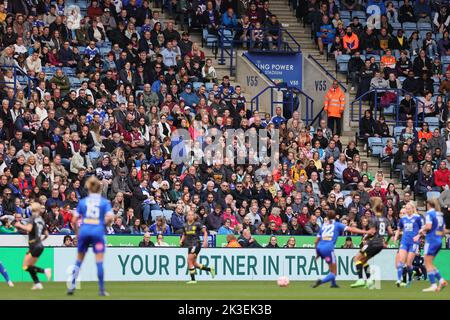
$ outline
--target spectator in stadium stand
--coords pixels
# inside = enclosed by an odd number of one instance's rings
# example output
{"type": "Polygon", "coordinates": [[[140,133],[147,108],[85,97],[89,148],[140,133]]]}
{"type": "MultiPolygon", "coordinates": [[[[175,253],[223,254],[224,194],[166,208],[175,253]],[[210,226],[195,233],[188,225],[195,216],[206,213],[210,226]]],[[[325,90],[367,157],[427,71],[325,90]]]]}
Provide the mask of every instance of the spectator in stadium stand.
{"type": "Polygon", "coordinates": [[[346,30],[344,37],[342,38],[345,54],[353,54],[357,51],[359,50],[359,45],[360,47],[358,35],[354,33],[353,32],[351,27],[347,27],[346,30]]]}
{"type": "Polygon", "coordinates": [[[246,229],[242,231],[242,235],[238,238],[238,243],[244,248],[260,248],[261,246],[251,235],[250,230],[246,229]]]}
{"type": "Polygon", "coordinates": [[[321,24],[317,32],[316,33],[317,41],[319,49],[320,54],[324,54],[324,48],[328,46],[328,44],[333,43],[335,36],[335,31],[332,24],[329,19],[328,15],[323,15],[322,18],[321,24]]]}
{"type": "Polygon", "coordinates": [[[417,17],[417,22],[431,22],[431,8],[427,0],[419,0],[415,3],[414,8],[414,12],[416,19],[417,17]]]}
{"type": "Polygon", "coordinates": [[[320,226],[317,223],[317,218],[315,215],[311,215],[313,216],[310,216],[309,221],[305,224],[304,229],[304,234],[307,235],[313,236],[317,235],[320,230],[320,226]]]}
{"type": "MultiPolygon", "coordinates": [[[[438,46],[438,52],[440,56],[449,56],[450,54],[450,46],[449,31],[444,31],[443,36],[443,38],[439,40],[437,44],[438,46]]],[[[449,17],[450,19],[450,14],[449,17]]]]}
{"type": "Polygon", "coordinates": [[[361,37],[360,48],[360,50],[366,53],[367,54],[379,54],[379,42],[377,37],[372,27],[367,27],[365,31],[361,37]]]}
{"type": "Polygon", "coordinates": [[[427,162],[419,172],[417,182],[415,186],[415,192],[419,193],[420,194],[426,194],[426,193],[431,191],[435,191],[439,192],[441,187],[437,187],[435,184],[433,169],[431,164],[427,162]]]}
{"type": "Polygon", "coordinates": [[[413,6],[411,4],[410,0],[405,0],[403,4],[403,5],[400,6],[399,11],[399,21],[400,23],[411,22],[416,22],[416,19],[413,6]]]}
{"type": "Polygon", "coordinates": [[[447,31],[450,24],[450,15],[448,11],[447,5],[444,4],[440,6],[439,11],[434,13],[433,23],[436,29],[439,33],[443,34],[446,29],[447,31]]]}
{"type": "Polygon", "coordinates": [[[364,66],[364,62],[361,58],[360,53],[359,51],[355,51],[354,55],[351,57],[348,63],[348,70],[349,76],[351,80],[351,91],[354,91],[357,84],[360,82],[361,72],[364,66]]]}
{"type": "Polygon", "coordinates": [[[276,236],[271,236],[269,240],[269,243],[264,247],[267,248],[279,248],[278,241],[278,240],[276,236]]]}
{"type": "Polygon", "coordinates": [[[328,91],[324,99],[324,110],[327,114],[328,122],[328,127],[334,132],[339,135],[341,134],[341,127],[342,125],[341,120],[345,107],[345,94],[341,89],[337,81],[333,81],[332,87],[328,91]]]}
{"type": "Polygon", "coordinates": [[[241,248],[241,246],[238,242],[234,234],[228,234],[226,237],[227,244],[226,247],[229,248],[241,248]]]}
{"type": "Polygon", "coordinates": [[[139,247],[155,247],[155,245],[151,240],[151,236],[148,232],[144,234],[143,238],[144,239],[139,242],[139,247]]]}
{"type": "Polygon", "coordinates": [[[450,172],[446,165],[446,161],[441,161],[438,168],[434,173],[434,182],[436,186],[440,188],[440,191],[443,191],[450,186],[450,172]]]}

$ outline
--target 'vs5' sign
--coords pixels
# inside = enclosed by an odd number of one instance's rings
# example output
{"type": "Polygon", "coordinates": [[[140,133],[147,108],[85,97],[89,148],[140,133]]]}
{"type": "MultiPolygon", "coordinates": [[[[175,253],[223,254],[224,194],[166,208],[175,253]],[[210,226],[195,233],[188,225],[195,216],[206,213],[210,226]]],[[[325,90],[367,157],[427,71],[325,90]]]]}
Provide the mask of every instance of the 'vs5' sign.
{"type": "Polygon", "coordinates": [[[318,91],[326,91],[327,89],[327,81],[325,80],[316,80],[315,83],[315,90],[318,91]]]}
{"type": "Polygon", "coordinates": [[[246,77],[247,81],[247,86],[253,87],[257,87],[258,85],[258,76],[248,76],[246,77]]]}

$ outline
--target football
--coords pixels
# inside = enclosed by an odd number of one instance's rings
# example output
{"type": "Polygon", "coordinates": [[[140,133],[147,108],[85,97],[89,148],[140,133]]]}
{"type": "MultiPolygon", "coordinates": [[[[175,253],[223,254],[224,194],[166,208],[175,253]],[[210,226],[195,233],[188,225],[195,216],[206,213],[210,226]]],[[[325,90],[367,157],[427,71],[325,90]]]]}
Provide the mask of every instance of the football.
{"type": "Polygon", "coordinates": [[[279,277],[277,281],[278,286],[283,287],[287,287],[289,284],[289,279],[287,277],[283,276],[281,277],[279,277]]]}

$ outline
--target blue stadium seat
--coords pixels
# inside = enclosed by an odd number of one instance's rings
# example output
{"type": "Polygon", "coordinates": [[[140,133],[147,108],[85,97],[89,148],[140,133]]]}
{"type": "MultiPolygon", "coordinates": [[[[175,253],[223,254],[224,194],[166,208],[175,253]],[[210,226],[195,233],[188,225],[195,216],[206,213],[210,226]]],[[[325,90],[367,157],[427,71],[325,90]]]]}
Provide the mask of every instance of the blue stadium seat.
{"type": "Polygon", "coordinates": [[[157,217],[162,216],[164,216],[163,211],[159,210],[152,210],[151,213],[151,217],[152,221],[155,221],[157,217]]]}
{"type": "Polygon", "coordinates": [[[394,104],[390,104],[389,106],[383,109],[383,114],[386,115],[391,115],[395,114],[395,106],[394,104]]]}
{"type": "Polygon", "coordinates": [[[450,62],[450,56],[446,55],[448,56],[442,56],[441,58],[441,62],[444,64],[449,64],[450,62]]]}
{"type": "Polygon", "coordinates": [[[381,145],[382,143],[382,138],[376,137],[369,137],[368,140],[368,146],[371,147],[374,145],[378,145],[377,144],[381,145]]]}
{"type": "Polygon", "coordinates": [[[439,126],[439,118],[437,117],[425,117],[424,121],[429,123],[427,124],[431,127],[432,126],[439,126]]]}
{"type": "Polygon", "coordinates": [[[351,17],[350,11],[347,11],[343,10],[339,12],[340,14],[341,19],[349,19],[350,21],[351,17]]]}
{"type": "Polygon", "coordinates": [[[414,30],[414,31],[418,29],[417,26],[418,25],[414,22],[404,22],[403,25],[403,29],[406,30],[414,30]]]}
{"type": "Polygon", "coordinates": [[[213,90],[214,83],[208,82],[206,84],[205,82],[205,87],[207,92],[209,92],[213,90]]]}
{"type": "Polygon", "coordinates": [[[198,91],[200,87],[204,85],[204,83],[202,82],[194,82],[193,85],[194,90],[197,91],[198,91]]]}
{"type": "Polygon", "coordinates": [[[366,20],[367,17],[366,12],[362,11],[353,11],[352,14],[352,18],[357,17],[361,20],[366,20]]]}
{"type": "Polygon", "coordinates": [[[399,138],[401,134],[401,133],[405,127],[403,126],[396,126],[395,128],[394,126],[393,134],[397,141],[398,139],[399,141],[399,138]]]}
{"type": "Polygon", "coordinates": [[[427,192],[426,196],[428,201],[429,200],[434,198],[436,199],[440,197],[440,192],[432,191],[428,192],[427,192]]]}
{"type": "Polygon", "coordinates": [[[348,61],[350,60],[351,56],[349,55],[341,55],[336,58],[337,70],[338,72],[347,73],[348,69],[348,61]]]}
{"type": "Polygon", "coordinates": [[[395,23],[391,23],[391,25],[394,30],[398,30],[402,28],[402,27],[401,23],[399,23],[393,22],[395,23]]]}
{"type": "Polygon", "coordinates": [[[163,215],[167,223],[169,224],[171,223],[171,219],[173,212],[172,210],[163,210],[163,215]]]}
{"type": "Polygon", "coordinates": [[[222,29],[221,40],[221,45],[226,48],[229,48],[233,46],[233,37],[234,39],[233,33],[229,30],[224,29],[223,31],[222,29]]]}
{"type": "Polygon", "coordinates": [[[202,31],[202,37],[204,42],[207,47],[213,47],[217,45],[218,38],[215,35],[209,34],[206,28],[205,27],[202,31]]]}
{"type": "Polygon", "coordinates": [[[417,25],[418,30],[422,31],[426,31],[428,32],[433,30],[432,27],[431,23],[423,22],[418,22],[417,25]]]}

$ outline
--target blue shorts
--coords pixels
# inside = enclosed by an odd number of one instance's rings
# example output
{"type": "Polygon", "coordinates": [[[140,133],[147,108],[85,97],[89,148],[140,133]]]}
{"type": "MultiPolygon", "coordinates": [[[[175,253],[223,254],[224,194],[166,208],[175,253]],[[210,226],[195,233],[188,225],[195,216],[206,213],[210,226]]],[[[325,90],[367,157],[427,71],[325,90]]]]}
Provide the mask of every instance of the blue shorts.
{"type": "Polygon", "coordinates": [[[401,242],[399,250],[404,250],[409,253],[414,253],[414,254],[418,253],[419,247],[420,246],[416,243],[412,242],[401,242]]]}
{"type": "Polygon", "coordinates": [[[90,245],[92,245],[95,254],[100,253],[104,253],[106,244],[105,239],[104,232],[100,233],[96,231],[90,230],[85,230],[81,229],[78,238],[78,253],[86,253],[90,245]]]}
{"type": "Polygon", "coordinates": [[[334,252],[334,248],[324,247],[317,247],[317,252],[320,257],[325,260],[327,264],[332,264],[336,263],[336,257],[334,252]]]}
{"type": "Polygon", "coordinates": [[[436,256],[440,250],[442,246],[442,243],[440,242],[425,242],[424,251],[424,255],[427,256],[436,256]]]}

